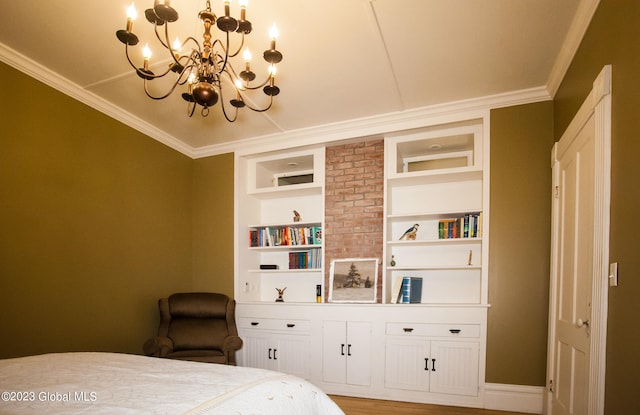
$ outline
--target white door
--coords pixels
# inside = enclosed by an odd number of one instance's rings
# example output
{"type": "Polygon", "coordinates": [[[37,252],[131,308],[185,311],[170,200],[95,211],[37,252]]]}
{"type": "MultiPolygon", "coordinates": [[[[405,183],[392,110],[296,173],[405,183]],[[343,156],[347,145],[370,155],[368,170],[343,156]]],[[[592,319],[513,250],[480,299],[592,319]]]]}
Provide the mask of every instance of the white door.
{"type": "Polygon", "coordinates": [[[552,233],[548,371],[548,399],[545,413],[556,415],[591,415],[602,414],[604,410],[604,380],[606,336],[610,182],[610,115],[611,101],[610,92],[611,68],[606,66],[594,83],[594,88],[553,150],[553,186],[552,233]]]}
{"type": "Polygon", "coordinates": [[[558,254],[557,268],[555,313],[555,373],[553,377],[552,396],[552,406],[553,414],[562,415],[574,414],[578,415],[587,414],[587,397],[590,353],[589,334],[589,325],[591,318],[591,283],[593,272],[593,260],[594,163],[595,157],[594,120],[592,116],[577,137],[556,164],[558,181],[556,191],[559,215],[558,220],[558,254]]]}

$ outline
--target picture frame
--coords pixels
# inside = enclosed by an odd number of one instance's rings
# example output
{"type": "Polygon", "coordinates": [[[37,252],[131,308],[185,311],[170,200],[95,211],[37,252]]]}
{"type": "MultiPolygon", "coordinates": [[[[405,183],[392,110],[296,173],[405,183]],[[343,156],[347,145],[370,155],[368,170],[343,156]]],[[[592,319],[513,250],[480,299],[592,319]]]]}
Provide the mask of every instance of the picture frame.
{"type": "Polygon", "coordinates": [[[335,303],[377,303],[378,258],[348,258],[346,259],[336,259],[331,262],[330,270],[329,293],[328,301],[335,303]]]}

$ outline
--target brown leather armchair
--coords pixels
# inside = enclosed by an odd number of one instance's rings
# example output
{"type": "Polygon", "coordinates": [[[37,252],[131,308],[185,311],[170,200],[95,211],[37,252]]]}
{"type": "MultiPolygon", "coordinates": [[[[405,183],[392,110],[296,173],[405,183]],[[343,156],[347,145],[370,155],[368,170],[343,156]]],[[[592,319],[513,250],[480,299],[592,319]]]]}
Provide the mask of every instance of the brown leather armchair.
{"type": "Polygon", "coordinates": [[[176,293],[167,298],[163,298],[158,301],[160,316],[160,323],[157,337],[149,339],[144,343],[143,348],[145,355],[175,359],[236,365],[235,352],[242,347],[242,340],[238,335],[235,319],[235,301],[224,294],[216,293],[176,293]]]}

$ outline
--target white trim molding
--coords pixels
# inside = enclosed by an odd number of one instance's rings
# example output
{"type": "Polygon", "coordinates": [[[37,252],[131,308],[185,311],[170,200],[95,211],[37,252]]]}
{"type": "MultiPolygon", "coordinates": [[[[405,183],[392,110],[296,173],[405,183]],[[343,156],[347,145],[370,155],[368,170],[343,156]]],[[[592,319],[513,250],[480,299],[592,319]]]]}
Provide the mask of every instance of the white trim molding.
{"type": "Polygon", "coordinates": [[[583,0],[579,2],[577,10],[568,32],[563,43],[547,81],[547,87],[549,95],[554,97],[558,90],[589,26],[599,4],[601,0],[583,0]]]}
{"type": "Polygon", "coordinates": [[[504,384],[485,383],[485,409],[538,414],[542,414],[543,408],[544,386],[528,386],[504,384]]]}

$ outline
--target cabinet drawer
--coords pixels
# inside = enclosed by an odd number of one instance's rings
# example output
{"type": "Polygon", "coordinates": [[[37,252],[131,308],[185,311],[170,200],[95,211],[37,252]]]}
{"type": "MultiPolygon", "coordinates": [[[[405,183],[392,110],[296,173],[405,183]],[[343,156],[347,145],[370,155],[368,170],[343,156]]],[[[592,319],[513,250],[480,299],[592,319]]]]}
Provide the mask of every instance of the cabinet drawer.
{"type": "Polygon", "coordinates": [[[239,328],[244,329],[278,330],[281,330],[289,332],[310,332],[310,322],[307,320],[283,319],[254,318],[248,317],[243,317],[238,319],[237,323],[239,328]]]}
{"type": "Polygon", "coordinates": [[[480,326],[472,324],[436,324],[414,323],[386,323],[386,335],[403,336],[417,336],[440,337],[453,337],[476,338],[480,337],[480,326]]]}

